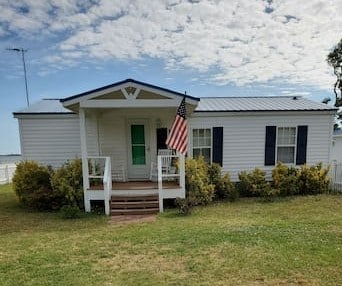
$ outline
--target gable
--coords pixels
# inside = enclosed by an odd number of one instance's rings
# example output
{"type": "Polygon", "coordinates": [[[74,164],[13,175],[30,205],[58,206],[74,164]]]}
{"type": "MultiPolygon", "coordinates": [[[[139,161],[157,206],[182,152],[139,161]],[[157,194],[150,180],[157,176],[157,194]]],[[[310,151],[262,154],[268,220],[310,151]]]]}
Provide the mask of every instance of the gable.
{"type": "Polygon", "coordinates": [[[103,87],[70,97],[61,100],[64,107],[77,111],[74,106],[88,108],[136,108],[143,107],[141,108],[166,107],[178,107],[183,97],[185,97],[188,104],[195,106],[197,106],[199,99],[194,97],[188,96],[174,91],[129,79],[127,80],[103,87]]]}

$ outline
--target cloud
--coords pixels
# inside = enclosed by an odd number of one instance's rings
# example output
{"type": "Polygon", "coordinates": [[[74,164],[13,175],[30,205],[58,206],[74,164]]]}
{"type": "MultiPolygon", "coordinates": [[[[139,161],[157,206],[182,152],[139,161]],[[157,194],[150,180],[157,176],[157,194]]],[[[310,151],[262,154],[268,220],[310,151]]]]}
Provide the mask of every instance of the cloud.
{"type": "Polygon", "coordinates": [[[0,3],[1,12],[0,21],[5,24],[0,30],[0,37],[6,33],[14,33],[23,38],[31,38],[39,35],[48,39],[58,36],[58,40],[52,48],[56,51],[55,55],[45,58],[46,62],[51,65],[68,66],[76,64],[79,59],[107,61],[152,58],[162,60],[165,64],[165,68],[170,70],[191,69],[205,75],[207,79],[219,85],[234,84],[239,86],[254,83],[263,83],[276,82],[314,86],[325,89],[330,88],[334,79],[332,72],[326,63],[326,56],[331,48],[338,42],[341,36],[342,19],[339,14],[342,9],[342,1],[323,1],[319,0],[303,1],[292,0],[280,1],[245,0],[217,1],[189,1],[177,0],[149,1],[148,6],[144,0],[133,1],[107,0],[89,1],[85,6],[84,1],[74,0],[31,0],[0,3]]]}

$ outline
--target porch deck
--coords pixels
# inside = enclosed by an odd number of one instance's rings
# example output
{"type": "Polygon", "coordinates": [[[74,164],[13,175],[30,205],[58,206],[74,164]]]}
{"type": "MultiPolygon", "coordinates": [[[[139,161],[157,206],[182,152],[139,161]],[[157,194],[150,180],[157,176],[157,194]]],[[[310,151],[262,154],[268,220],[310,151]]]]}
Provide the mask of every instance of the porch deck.
{"type": "MultiPolygon", "coordinates": [[[[158,190],[158,182],[148,181],[136,181],[122,182],[112,181],[112,192],[126,190],[135,190],[139,191],[148,190],[158,190]]],[[[163,189],[173,189],[180,188],[179,183],[174,181],[164,181],[163,184],[163,189]]],[[[91,187],[87,190],[94,191],[99,190],[103,191],[105,189],[104,188],[103,184],[99,184],[95,186],[89,186],[91,187]]]]}

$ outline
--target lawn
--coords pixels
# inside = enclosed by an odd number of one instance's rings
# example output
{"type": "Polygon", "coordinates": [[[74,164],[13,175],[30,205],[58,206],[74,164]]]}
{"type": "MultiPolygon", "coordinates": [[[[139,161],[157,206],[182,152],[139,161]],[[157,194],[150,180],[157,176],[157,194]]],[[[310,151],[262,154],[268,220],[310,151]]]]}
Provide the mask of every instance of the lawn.
{"type": "Polygon", "coordinates": [[[90,216],[75,220],[62,220],[58,214],[29,212],[20,208],[10,185],[0,186],[0,285],[342,285],[342,196],[330,196],[326,195],[285,199],[270,203],[264,203],[253,200],[241,200],[235,203],[221,203],[198,209],[189,217],[178,216],[175,210],[168,211],[158,216],[155,222],[124,225],[111,224],[105,216],[90,216]]]}

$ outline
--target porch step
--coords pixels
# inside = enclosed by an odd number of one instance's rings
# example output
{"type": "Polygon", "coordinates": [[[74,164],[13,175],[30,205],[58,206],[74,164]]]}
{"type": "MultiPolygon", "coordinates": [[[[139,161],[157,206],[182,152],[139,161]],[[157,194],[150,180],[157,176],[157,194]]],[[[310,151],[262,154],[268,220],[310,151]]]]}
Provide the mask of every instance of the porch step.
{"type": "Polygon", "coordinates": [[[159,199],[157,195],[149,195],[127,196],[118,196],[116,195],[111,197],[111,205],[110,203],[111,211],[111,216],[126,215],[139,215],[154,214],[159,212],[159,199]]]}

